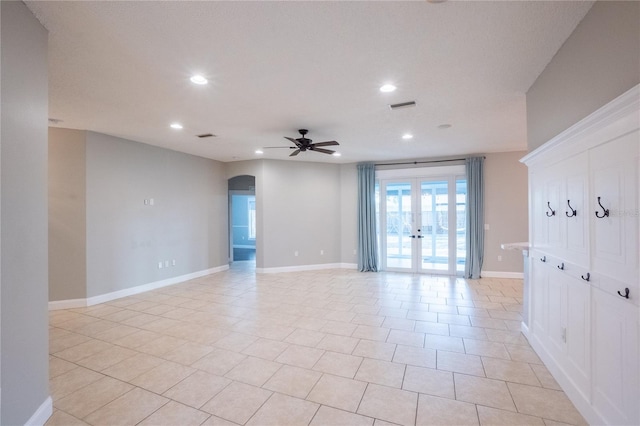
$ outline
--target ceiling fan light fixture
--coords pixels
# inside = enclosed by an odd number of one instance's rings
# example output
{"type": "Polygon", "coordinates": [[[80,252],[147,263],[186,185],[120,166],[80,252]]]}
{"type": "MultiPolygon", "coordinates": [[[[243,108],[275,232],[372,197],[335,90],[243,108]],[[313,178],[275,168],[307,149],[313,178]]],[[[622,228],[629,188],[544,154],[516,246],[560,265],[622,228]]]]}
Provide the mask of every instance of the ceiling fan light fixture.
{"type": "Polygon", "coordinates": [[[170,126],[173,130],[174,129],[178,130],[183,129],[183,125],[179,123],[175,122],[176,123],[171,123],[170,126]]]}
{"type": "Polygon", "coordinates": [[[405,140],[409,140],[413,138],[413,135],[409,133],[406,133],[402,135],[402,139],[405,140]]]}
{"type": "Polygon", "coordinates": [[[256,154],[260,155],[264,153],[262,150],[256,150],[255,153],[256,154]]]}
{"type": "Polygon", "coordinates": [[[395,91],[397,88],[395,85],[391,84],[383,84],[385,85],[381,86],[379,90],[384,93],[387,93],[395,91]]]}
{"type": "Polygon", "coordinates": [[[208,83],[208,80],[204,77],[201,75],[193,75],[190,79],[191,82],[198,85],[204,85],[208,83]]]}
{"type": "Polygon", "coordinates": [[[341,153],[337,152],[334,152],[332,155],[332,156],[339,157],[341,156],[341,153]]]}

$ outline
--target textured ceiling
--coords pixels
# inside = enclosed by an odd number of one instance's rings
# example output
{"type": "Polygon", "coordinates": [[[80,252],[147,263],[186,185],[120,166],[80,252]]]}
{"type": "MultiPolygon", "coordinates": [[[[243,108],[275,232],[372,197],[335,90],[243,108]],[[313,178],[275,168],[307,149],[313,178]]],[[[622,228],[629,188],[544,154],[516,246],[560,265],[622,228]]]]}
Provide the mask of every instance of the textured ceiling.
{"type": "MultiPolygon", "coordinates": [[[[288,146],[283,136],[298,137],[296,129],[307,128],[313,141],[338,140],[342,158],[307,151],[292,161],[344,162],[395,160],[526,149],[525,93],[592,5],[592,2],[549,1],[479,2],[281,2],[25,2],[49,31],[50,118],[64,120],[56,126],[95,131],[222,161],[255,159],[254,150],[266,146],[288,146]],[[210,78],[207,86],[196,86],[188,80],[196,72],[210,78]],[[391,111],[387,104],[416,100],[416,107],[391,111]],[[380,93],[378,87],[390,81],[399,88],[393,93],[380,93]],[[185,128],[176,132],[168,126],[178,120],[185,128]],[[218,137],[198,140],[195,134],[212,133],[218,137]],[[400,139],[405,131],[415,135],[411,142],[400,139]],[[437,127],[446,123],[453,125],[448,130],[437,127]]],[[[267,150],[262,157],[288,159],[288,149],[267,150]]]]}

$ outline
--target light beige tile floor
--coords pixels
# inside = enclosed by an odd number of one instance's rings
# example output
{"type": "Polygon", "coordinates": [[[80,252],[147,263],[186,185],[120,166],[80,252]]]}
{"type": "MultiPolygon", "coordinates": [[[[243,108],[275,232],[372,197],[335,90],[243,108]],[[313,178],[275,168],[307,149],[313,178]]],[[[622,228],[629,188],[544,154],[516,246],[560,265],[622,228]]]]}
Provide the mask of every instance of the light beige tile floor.
{"type": "Polygon", "coordinates": [[[538,424],[586,424],[519,331],[522,281],[486,278],[475,280],[437,276],[335,270],[257,275],[238,262],[228,271],[87,308],[52,311],[50,315],[50,386],[55,408],[48,425],[234,425],[293,425],[538,424]]]}

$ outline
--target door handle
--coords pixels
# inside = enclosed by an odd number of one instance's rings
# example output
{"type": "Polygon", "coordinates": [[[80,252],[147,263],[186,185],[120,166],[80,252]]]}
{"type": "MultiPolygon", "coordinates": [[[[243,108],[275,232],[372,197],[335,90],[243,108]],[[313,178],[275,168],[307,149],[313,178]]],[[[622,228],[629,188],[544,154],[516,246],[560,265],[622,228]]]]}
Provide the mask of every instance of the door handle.
{"type": "Polygon", "coordinates": [[[425,237],[421,235],[418,235],[417,238],[421,238],[420,239],[425,237]]]}
{"type": "Polygon", "coordinates": [[[416,236],[417,235],[411,235],[410,238],[414,238],[415,240],[416,236]]]}

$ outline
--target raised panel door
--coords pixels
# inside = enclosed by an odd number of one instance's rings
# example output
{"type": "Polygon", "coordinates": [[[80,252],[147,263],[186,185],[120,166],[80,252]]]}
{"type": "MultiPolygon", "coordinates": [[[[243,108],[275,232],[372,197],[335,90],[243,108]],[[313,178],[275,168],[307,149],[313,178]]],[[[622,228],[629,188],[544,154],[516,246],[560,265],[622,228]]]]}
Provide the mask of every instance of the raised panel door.
{"type": "Polygon", "coordinates": [[[592,389],[592,403],[596,410],[607,424],[625,425],[640,425],[640,396],[638,332],[638,308],[624,300],[611,295],[597,289],[593,289],[592,306],[592,366],[593,370],[592,389]]]}
{"type": "Polygon", "coordinates": [[[590,219],[592,231],[592,258],[594,271],[610,276],[621,281],[627,282],[638,290],[638,147],[640,140],[637,131],[593,149],[590,153],[590,163],[593,171],[591,176],[590,219]]]}

